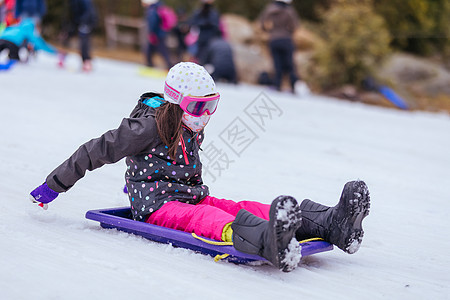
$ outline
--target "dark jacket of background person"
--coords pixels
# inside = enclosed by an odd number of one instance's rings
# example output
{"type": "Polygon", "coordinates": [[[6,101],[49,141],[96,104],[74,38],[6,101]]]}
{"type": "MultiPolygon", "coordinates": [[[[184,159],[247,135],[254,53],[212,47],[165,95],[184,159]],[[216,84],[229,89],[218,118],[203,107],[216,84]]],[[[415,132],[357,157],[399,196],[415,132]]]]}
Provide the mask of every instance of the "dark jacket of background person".
{"type": "Polygon", "coordinates": [[[157,3],[152,4],[147,8],[146,13],[146,20],[149,33],[152,37],[151,36],[151,41],[153,44],[157,44],[160,40],[162,40],[166,37],[167,33],[162,29],[161,22],[161,18],[158,12],[162,4],[160,1],[155,2],[157,3]]]}
{"type": "Polygon", "coordinates": [[[96,26],[97,20],[97,14],[94,6],[91,0],[69,0],[69,16],[68,20],[71,26],[78,28],[81,26],[85,26],[91,29],[96,26]]]}
{"type": "Polygon", "coordinates": [[[261,25],[264,31],[268,31],[270,40],[287,38],[291,38],[296,28],[299,24],[299,19],[297,14],[293,7],[281,1],[274,1],[268,5],[262,13],[260,17],[261,25]]]}
{"type": "Polygon", "coordinates": [[[147,66],[152,67],[154,66],[153,61],[153,55],[158,52],[163,58],[166,64],[166,66],[169,70],[172,65],[168,49],[166,43],[166,38],[168,33],[163,29],[162,24],[162,18],[160,14],[160,9],[164,4],[160,1],[156,1],[146,7],[146,12],[145,16],[147,24],[148,32],[148,43],[146,53],[147,66]]]}
{"type": "Polygon", "coordinates": [[[184,9],[179,9],[177,12],[178,21],[176,25],[173,29],[172,31],[176,37],[177,39],[177,57],[178,61],[184,61],[184,55],[187,51],[188,49],[188,45],[187,45],[185,40],[187,35],[188,35],[190,30],[189,17],[184,9]]]}
{"type": "Polygon", "coordinates": [[[209,42],[220,33],[220,15],[211,3],[204,3],[201,9],[195,11],[191,18],[190,23],[192,27],[197,29],[199,33],[197,41],[197,50],[195,55],[198,60],[199,64],[204,64],[206,53],[207,47],[209,42]]]}
{"type": "Polygon", "coordinates": [[[46,5],[45,0],[16,0],[16,10],[15,14],[17,18],[23,15],[29,17],[37,17],[41,18],[45,15],[46,11],[46,5]]]}
{"type": "Polygon", "coordinates": [[[69,3],[66,21],[63,27],[62,44],[67,47],[71,38],[76,35],[78,35],[80,42],[80,53],[83,62],[91,61],[91,51],[90,36],[93,29],[97,23],[97,14],[94,6],[92,0],[69,0],[69,3]]]}
{"type": "Polygon", "coordinates": [[[237,83],[237,78],[235,65],[233,56],[233,52],[230,44],[219,35],[210,41],[208,45],[205,63],[206,65],[210,64],[213,68],[211,74],[211,75],[215,81],[224,80],[233,83],[237,83]]]}

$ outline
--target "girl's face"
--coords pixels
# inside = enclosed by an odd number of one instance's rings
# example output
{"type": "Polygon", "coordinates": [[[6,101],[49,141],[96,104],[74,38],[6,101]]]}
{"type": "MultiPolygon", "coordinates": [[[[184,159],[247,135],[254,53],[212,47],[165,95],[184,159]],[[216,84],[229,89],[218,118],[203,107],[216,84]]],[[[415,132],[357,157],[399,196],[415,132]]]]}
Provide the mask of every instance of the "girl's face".
{"type": "Polygon", "coordinates": [[[201,131],[206,125],[209,121],[211,115],[206,112],[205,110],[204,114],[199,117],[195,117],[185,112],[183,114],[182,118],[182,122],[194,132],[196,133],[201,131]]]}
{"type": "Polygon", "coordinates": [[[184,97],[180,105],[184,112],[182,118],[182,122],[187,126],[194,132],[200,132],[206,125],[209,121],[211,116],[215,111],[217,107],[220,97],[218,93],[200,97],[184,97]]]}

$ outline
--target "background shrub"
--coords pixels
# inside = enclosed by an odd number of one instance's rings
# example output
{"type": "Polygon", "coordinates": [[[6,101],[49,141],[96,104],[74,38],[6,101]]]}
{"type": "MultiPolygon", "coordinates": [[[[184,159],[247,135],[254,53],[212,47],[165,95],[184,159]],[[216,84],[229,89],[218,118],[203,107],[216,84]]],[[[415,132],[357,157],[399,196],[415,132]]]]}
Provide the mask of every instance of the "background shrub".
{"type": "Polygon", "coordinates": [[[382,61],[390,51],[389,44],[391,39],[383,18],[375,13],[373,7],[371,0],[342,0],[336,2],[331,8],[323,13],[323,23],[321,26],[321,34],[323,41],[316,51],[309,69],[308,82],[320,90],[327,89],[339,86],[343,84],[351,84],[360,85],[362,80],[372,73],[373,68],[382,61]]]}

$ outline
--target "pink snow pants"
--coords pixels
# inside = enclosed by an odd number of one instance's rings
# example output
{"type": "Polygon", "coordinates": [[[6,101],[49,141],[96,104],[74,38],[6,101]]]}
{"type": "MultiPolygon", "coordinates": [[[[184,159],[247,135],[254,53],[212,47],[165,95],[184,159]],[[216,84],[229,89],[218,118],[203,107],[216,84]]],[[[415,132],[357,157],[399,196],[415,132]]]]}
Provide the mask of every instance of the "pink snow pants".
{"type": "Polygon", "coordinates": [[[146,222],[152,224],[179,230],[192,233],[220,241],[222,236],[223,229],[226,224],[234,221],[235,217],[240,209],[244,209],[261,218],[268,220],[269,216],[270,205],[252,201],[243,201],[237,202],[230,200],[216,198],[211,196],[207,196],[196,205],[184,203],[176,201],[170,201],[165,204],[158,210],[150,215],[146,222]]]}

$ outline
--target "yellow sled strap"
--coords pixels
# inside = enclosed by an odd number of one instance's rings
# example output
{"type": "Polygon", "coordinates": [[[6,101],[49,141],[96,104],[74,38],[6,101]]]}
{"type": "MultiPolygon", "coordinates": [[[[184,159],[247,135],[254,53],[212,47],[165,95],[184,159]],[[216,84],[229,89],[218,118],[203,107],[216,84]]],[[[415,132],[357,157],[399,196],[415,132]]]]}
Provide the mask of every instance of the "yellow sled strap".
{"type": "Polygon", "coordinates": [[[220,260],[225,258],[229,256],[229,254],[225,254],[227,253],[221,255],[217,255],[214,257],[214,261],[217,262],[220,260]]]}
{"type": "MultiPolygon", "coordinates": [[[[220,246],[231,246],[234,244],[231,242],[224,242],[207,240],[207,239],[200,237],[194,233],[192,233],[192,236],[197,239],[206,243],[209,244],[220,246]]],[[[299,244],[305,243],[313,241],[320,241],[324,239],[320,238],[309,238],[311,239],[307,239],[299,241],[299,244]]],[[[221,255],[217,255],[214,257],[214,261],[216,262],[229,256],[229,254],[225,254],[227,253],[221,255]]]]}
{"type": "Polygon", "coordinates": [[[232,246],[233,244],[232,242],[228,242],[212,241],[206,239],[198,236],[194,233],[192,233],[192,235],[193,237],[202,241],[208,244],[216,245],[221,246],[232,246]]]}
{"type": "MultiPolygon", "coordinates": [[[[198,236],[194,233],[192,233],[192,236],[197,239],[209,244],[221,246],[232,246],[233,244],[233,242],[214,241],[208,240],[204,238],[198,236]]],[[[324,240],[321,238],[309,238],[311,239],[307,239],[299,241],[300,244],[313,241],[319,241],[324,240]]]]}
{"type": "Polygon", "coordinates": [[[323,239],[321,238],[309,238],[311,239],[307,239],[299,241],[299,244],[306,243],[312,241],[323,241],[323,239]]]}
{"type": "MultiPolygon", "coordinates": [[[[208,244],[216,245],[221,246],[231,246],[234,244],[231,242],[227,242],[211,241],[198,236],[194,233],[192,233],[192,236],[195,238],[208,244]]],[[[214,257],[214,261],[216,262],[229,256],[229,254],[225,254],[227,253],[221,255],[217,255],[214,257]]]]}

